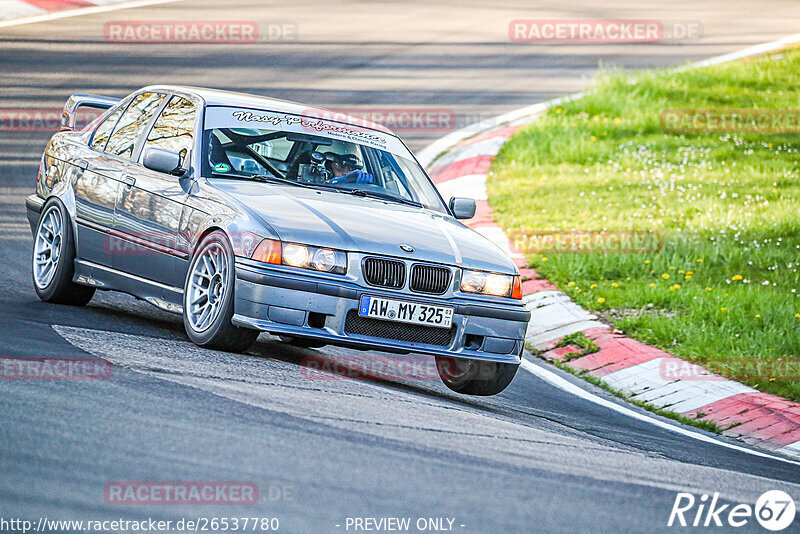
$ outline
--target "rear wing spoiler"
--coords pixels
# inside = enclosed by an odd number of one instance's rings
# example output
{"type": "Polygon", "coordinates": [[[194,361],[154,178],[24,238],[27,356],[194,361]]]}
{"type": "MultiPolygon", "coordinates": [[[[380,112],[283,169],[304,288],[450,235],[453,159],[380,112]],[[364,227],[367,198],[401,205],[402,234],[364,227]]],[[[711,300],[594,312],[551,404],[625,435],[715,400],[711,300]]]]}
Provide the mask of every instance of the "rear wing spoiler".
{"type": "Polygon", "coordinates": [[[85,107],[103,110],[108,109],[120,101],[120,99],[95,95],[83,94],[73,94],[67,101],[63,109],[61,119],[61,131],[67,131],[74,130],[76,125],[76,116],[79,108],[85,107]]]}

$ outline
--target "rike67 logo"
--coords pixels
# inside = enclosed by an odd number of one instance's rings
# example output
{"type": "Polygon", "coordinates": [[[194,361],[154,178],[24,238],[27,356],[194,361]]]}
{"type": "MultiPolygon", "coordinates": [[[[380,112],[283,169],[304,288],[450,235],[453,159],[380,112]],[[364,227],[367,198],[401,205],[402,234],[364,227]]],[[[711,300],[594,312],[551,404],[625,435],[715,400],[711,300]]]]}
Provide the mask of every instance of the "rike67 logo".
{"type": "Polygon", "coordinates": [[[719,493],[714,493],[711,497],[707,494],[703,494],[698,498],[690,493],[681,492],[677,494],[666,526],[721,527],[731,527],[738,528],[750,524],[753,518],[764,528],[770,531],[782,531],[791,525],[795,519],[796,509],[794,500],[785,492],[778,490],[772,490],[764,493],[757,500],[754,507],[749,504],[719,504],[719,493]]]}

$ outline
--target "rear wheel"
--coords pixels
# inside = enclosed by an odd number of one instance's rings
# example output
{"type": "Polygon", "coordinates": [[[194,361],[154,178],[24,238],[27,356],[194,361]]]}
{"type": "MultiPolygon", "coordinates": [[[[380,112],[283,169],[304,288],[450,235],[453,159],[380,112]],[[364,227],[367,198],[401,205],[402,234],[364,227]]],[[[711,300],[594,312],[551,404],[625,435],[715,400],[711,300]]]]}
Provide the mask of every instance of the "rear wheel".
{"type": "Polygon", "coordinates": [[[448,388],[459,393],[480,396],[494,395],[503,391],[513,379],[519,366],[514,364],[458,358],[449,356],[436,356],[437,369],[442,380],[448,388]]]}
{"type": "Polygon", "coordinates": [[[73,283],[75,250],[72,228],[67,211],[58,200],[52,199],[43,208],[36,230],[33,251],[33,277],[34,287],[39,298],[46,302],[81,306],[87,304],[94,295],[95,288],[73,283]]]}
{"type": "Polygon", "coordinates": [[[223,232],[215,231],[206,236],[201,242],[193,256],[187,276],[184,290],[183,313],[185,329],[189,337],[195,344],[210,349],[234,352],[241,352],[250,347],[259,335],[258,331],[234,326],[231,322],[234,309],[234,293],[235,275],[234,258],[231,245],[223,232]]]}

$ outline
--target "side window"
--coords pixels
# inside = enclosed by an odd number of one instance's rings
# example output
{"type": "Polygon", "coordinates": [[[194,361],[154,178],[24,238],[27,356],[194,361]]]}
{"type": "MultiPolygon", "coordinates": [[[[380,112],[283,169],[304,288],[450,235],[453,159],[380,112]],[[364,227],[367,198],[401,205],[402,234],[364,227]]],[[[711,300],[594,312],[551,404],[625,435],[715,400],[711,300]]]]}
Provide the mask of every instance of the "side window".
{"type": "Polygon", "coordinates": [[[194,144],[194,129],[197,113],[195,105],[189,100],[179,97],[173,97],[156,121],[146,141],[144,148],[157,148],[181,154],[182,158],[181,162],[185,167],[194,144]]]}
{"type": "Polygon", "coordinates": [[[156,93],[143,93],[135,98],[124,113],[117,124],[106,146],[106,152],[127,158],[131,157],[135,146],[144,129],[162,102],[164,95],[156,93]]]}
{"type": "Polygon", "coordinates": [[[126,107],[125,105],[121,106],[104,120],[95,131],[91,143],[92,147],[99,150],[104,150],[107,141],[113,129],[126,107]]]}

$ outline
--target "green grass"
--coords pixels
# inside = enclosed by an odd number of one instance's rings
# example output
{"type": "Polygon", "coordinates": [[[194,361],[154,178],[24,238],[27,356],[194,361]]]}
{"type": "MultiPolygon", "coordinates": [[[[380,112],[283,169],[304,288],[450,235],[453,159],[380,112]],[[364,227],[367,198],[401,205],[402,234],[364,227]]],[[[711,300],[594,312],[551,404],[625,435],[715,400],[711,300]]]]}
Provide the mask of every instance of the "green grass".
{"type": "Polygon", "coordinates": [[[709,133],[664,133],[659,120],[664,109],[733,109],[800,110],[800,49],[788,49],[768,56],[684,72],[655,71],[637,74],[635,83],[619,72],[606,72],[597,79],[591,94],[555,109],[513,136],[494,161],[488,182],[489,199],[497,221],[509,232],[539,233],[546,232],[655,231],[663,237],[663,248],[645,253],[531,253],[531,264],[581,305],[605,314],[626,334],[766,391],[800,402],[800,382],[796,372],[746,380],[738,370],[745,364],[780,365],[800,358],[800,134],[709,133]]]}
{"type": "Polygon", "coordinates": [[[555,346],[558,347],[574,346],[582,350],[569,353],[564,359],[565,362],[575,359],[597,352],[599,349],[597,345],[582,332],[576,332],[561,339],[555,346]]]}

